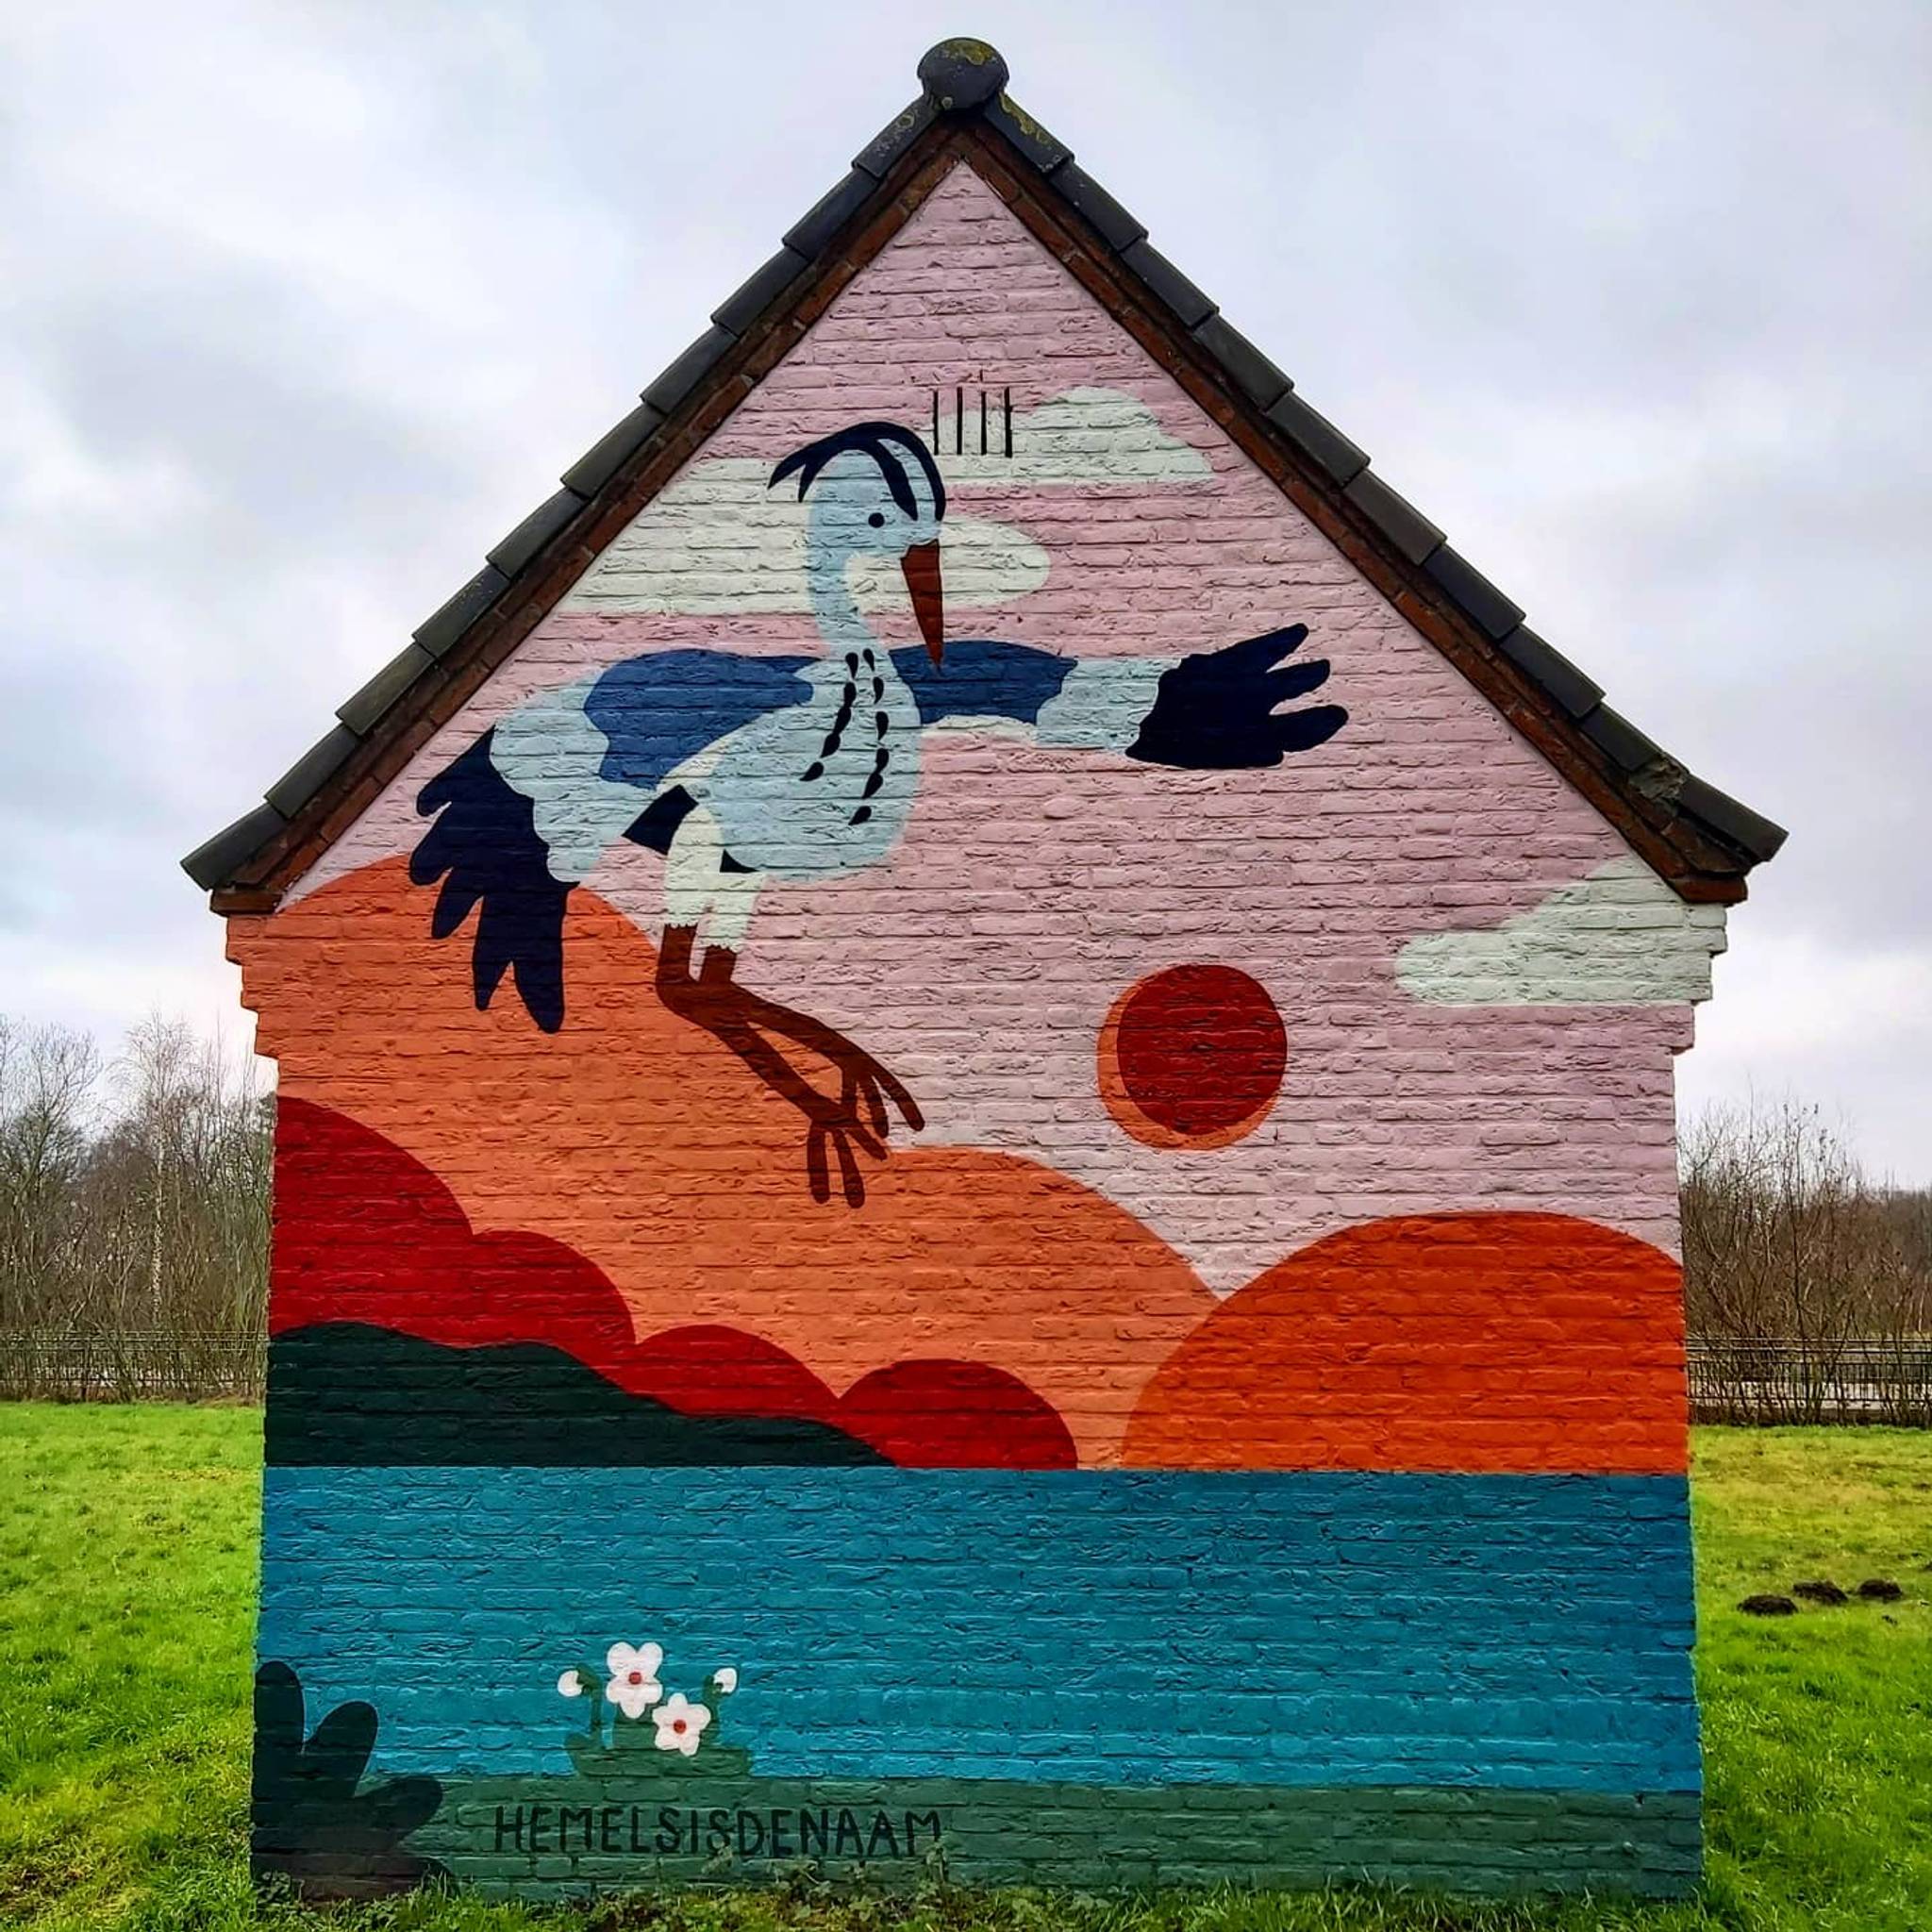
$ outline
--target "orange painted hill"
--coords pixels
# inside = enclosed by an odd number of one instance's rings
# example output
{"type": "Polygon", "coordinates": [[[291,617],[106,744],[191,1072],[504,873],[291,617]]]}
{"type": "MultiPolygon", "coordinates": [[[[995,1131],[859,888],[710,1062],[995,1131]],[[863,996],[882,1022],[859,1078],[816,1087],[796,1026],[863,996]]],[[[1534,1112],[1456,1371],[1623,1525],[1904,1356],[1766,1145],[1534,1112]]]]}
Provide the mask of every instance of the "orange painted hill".
{"type": "Polygon", "coordinates": [[[402,858],[342,877],[268,918],[231,918],[229,946],[259,1020],[258,1049],[279,1061],[282,1091],[359,1121],[433,1170],[477,1230],[518,1229],[565,1243],[616,1285],[641,1338],[694,1324],[721,1324],[770,1340],[840,1392],[874,1371],[917,1358],[982,1362],[1020,1377],[1063,1417],[1086,1465],[1115,1463],[1127,1420],[1149,1375],[1216,1305],[1188,1265],[1133,1217],[1061,1174],[1020,1158],[971,1149],[900,1145],[869,1172],[865,1205],[815,1204],[807,1192],[801,1120],[713,1040],[663,1009],[652,990],[656,955],[646,937],[591,893],[574,894],[564,940],[571,1003],[560,1032],[540,1032],[506,987],[487,1013],[474,1008],[466,937],[429,939],[430,891],[410,886],[402,858]]]}
{"type": "Polygon", "coordinates": [[[1639,1240],[1569,1216],[1474,1212],[1396,1218],[1326,1236],[1263,1274],[1219,1306],[1149,1382],[1128,1431],[1124,1461],[1148,1467],[1393,1470],[1481,1473],[1680,1473],[1687,1464],[1680,1273],[1674,1259],[1639,1240]]]}

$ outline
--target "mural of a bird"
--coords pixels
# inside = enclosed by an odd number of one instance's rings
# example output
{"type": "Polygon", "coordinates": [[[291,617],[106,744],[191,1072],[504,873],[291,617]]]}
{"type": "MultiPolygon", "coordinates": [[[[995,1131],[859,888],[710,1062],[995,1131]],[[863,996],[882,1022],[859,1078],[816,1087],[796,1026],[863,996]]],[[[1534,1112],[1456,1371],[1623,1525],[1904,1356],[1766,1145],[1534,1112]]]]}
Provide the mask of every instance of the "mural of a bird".
{"type": "Polygon", "coordinates": [[[922,735],[934,725],[983,721],[1030,732],[1036,741],[1185,769],[1261,768],[1327,741],[1347,722],[1338,705],[1274,710],[1326,680],[1325,660],[1286,661],[1307,636],[1300,625],[1185,658],[1076,658],[1025,644],[945,639],[940,546],[947,491],[930,451],[912,430],[870,421],[810,443],[776,464],[770,487],[794,479],[807,509],[807,592],[824,655],[774,657],[691,647],[648,652],[534,697],[484,733],[419,793],[419,813],[435,818],[410,857],[416,884],[441,883],[431,932],[445,939],[477,912],[472,952],[475,1003],[486,1008],[508,972],[534,1023],[554,1032],[566,1011],[562,926],[568,895],[619,840],[663,854],[666,884],[656,991],[669,1008],[713,1035],[806,1118],[808,1182],[816,1200],[830,1199],[832,1156],[848,1203],[864,1199],[857,1153],[883,1158],[892,1109],[916,1132],[924,1121],[915,1098],[883,1064],[835,1028],[740,984],[735,966],[765,880],[817,881],[884,861],[901,836],[920,784],[922,735]],[[891,650],[871,630],[849,579],[855,566],[881,559],[899,563],[924,645],[891,650]],[[835,1095],[802,1074],[788,1045],[828,1063],[840,1082],[835,1095]]]}

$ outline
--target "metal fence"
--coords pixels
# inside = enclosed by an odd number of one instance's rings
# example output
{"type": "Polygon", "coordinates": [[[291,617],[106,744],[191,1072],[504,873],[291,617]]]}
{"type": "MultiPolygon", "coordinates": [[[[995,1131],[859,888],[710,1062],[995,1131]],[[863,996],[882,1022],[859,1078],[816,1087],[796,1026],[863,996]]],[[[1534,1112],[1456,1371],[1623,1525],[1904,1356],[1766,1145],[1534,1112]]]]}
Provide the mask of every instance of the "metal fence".
{"type": "Polygon", "coordinates": [[[110,1402],[156,1401],[259,1400],[263,1389],[265,1339],[159,1331],[78,1336],[0,1330],[0,1399],[110,1402]]]}
{"type": "Polygon", "coordinates": [[[1869,1424],[1932,1428],[1932,1339],[1810,1341],[1789,1338],[1743,1340],[1695,1338],[1688,1345],[1691,1413],[1695,1421],[1751,1424],[1869,1424]]]}

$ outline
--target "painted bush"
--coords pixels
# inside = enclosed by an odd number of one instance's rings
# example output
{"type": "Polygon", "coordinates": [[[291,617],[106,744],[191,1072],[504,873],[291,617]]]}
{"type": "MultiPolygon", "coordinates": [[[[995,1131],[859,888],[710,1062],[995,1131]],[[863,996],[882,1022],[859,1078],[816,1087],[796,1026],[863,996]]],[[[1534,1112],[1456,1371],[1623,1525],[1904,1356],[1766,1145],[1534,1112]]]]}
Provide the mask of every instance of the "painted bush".
{"type": "Polygon", "coordinates": [[[1681,1889],[1698,1865],[1671,1077],[1723,924],[1682,904],[1354,571],[966,167],[957,169],[272,916],[231,918],[229,945],[280,1074],[262,1635],[275,1764],[326,1766],[325,1807],[281,1806],[260,1858],[314,1890],[370,1890],[428,1872],[527,1893],[756,1877],[803,1857],[836,1874],[1099,1882],[1319,1879],[1341,1871],[1446,1884],[1681,1889]]]}

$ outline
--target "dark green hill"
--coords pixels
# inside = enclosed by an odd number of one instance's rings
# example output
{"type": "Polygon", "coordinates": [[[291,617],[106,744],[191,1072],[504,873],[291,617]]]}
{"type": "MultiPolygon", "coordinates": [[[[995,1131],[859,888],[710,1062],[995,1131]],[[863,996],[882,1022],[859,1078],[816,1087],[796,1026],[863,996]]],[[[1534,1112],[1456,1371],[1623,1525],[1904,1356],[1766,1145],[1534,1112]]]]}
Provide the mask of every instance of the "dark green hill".
{"type": "Polygon", "coordinates": [[[530,1466],[885,1465],[887,1459],[866,1444],[827,1424],[791,1418],[684,1414],[657,1400],[629,1394],[559,1349],[532,1341],[454,1348],[375,1325],[336,1322],[295,1329],[274,1337],[269,1349],[265,1440],[270,1465],[399,1466],[525,1465],[530,1466]]]}

